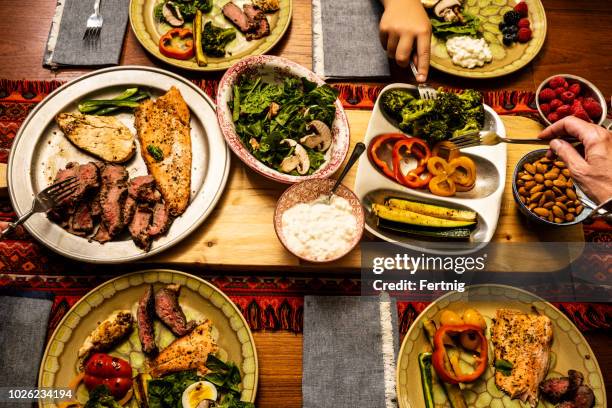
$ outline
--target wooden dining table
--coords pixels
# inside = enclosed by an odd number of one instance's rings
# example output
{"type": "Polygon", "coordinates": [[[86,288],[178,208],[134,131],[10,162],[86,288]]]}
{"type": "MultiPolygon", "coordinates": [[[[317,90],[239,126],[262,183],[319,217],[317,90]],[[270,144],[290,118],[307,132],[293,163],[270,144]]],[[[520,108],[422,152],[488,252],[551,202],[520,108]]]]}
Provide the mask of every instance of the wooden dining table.
{"type": "MultiPolygon", "coordinates": [[[[433,85],[490,90],[512,89],[533,90],[546,78],[557,73],[570,73],[587,78],[609,97],[612,92],[612,1],[543,0],[548,22],[547,39],[539,55],[527,66],[515,73],[497,79],[471,80],[455,77],[433,70],[428,81],[433,85]]],[[[43,47],[46,41],[56,1],[42,0],[0,1],[0,31],[5,33],[0,45],[0,79],[56,80],[67,81],[90,71],[86,68],[64,68],[52,71],[42,67],[43,47]]],[[[286,252],[273,236],[263,250],[256,248],[260,262],[243,261],[249,252],[248,236],[228,242],[230,235],[212,234],[204,225],[184,244],[153,259],[147,265],[167,265],[196,272],[201,269],[220,268],[226,273],[263,273],[269,269],[300,274],[325,274],[329,269],[325,266],[304,265],[286,252]],[[237,255],[223,248],[239,248],[237,255]]],[[[301,407],[302,335],[285,332],[259,331],[254,334],[259,356],[260,370],[257,407],[301,407]]],[[[310,0],[293,0],[293,21],[285,36],[270,53],[288,58],[310,68],[312,64],[311,5],[310,0]]],[[[265,205],[264,211],[273,211],[275,201],[285,187],[271,182],[251,173],[234,156],[228,187],[236,200],[241,197],[256,198],[265,205]]],[[[120,64],[155,66],[175,72],[191,79],[213,79],[221,77],[219,73],[197,73],[179,70],[158,61],[143,50],[128,26],[124,42],[120,64]]],[[[585,332],[604,374],[607,392],[612,389],[612,351],[610,347],[610,332],[585,332]]],[[[350,111],[348,115],[354,141],[361,139],[370,113],[366,111],[350,111]]],[[[338,265],[340,271],[348,276],[359,276],[358,257],[338,265]]],[[[392,82],[412,82],[412,77],[408,71],[394,67],[392,82]]],[[[226,218],[237,216],[241,207],[230,198],[220,203],[234,209],[236,213],[226,218]]],[[[267,229],[273,234],[271,219],[267,229]]]]}

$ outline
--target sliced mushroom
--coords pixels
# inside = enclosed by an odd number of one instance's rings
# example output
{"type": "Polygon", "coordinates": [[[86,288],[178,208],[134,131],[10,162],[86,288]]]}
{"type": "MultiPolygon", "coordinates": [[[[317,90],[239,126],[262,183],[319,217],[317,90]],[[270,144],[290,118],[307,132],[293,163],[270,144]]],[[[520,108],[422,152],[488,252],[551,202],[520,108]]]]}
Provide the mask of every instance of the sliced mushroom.
{"type": "Polygon", "coordinates": [[[461,14],[460,9],[461,5],[461,1],[457,0],[441,0],[434,6],[434,14],[439,17],[444,19],[446,21],[451,22],[459,20],[461,14]]]}
{"type": "Polygon", "coordinates": [[[164,4],[162,9],[162,13],[164,18],[171,26],[176,27],[182,26],[184,23],[184,19],[178,7],[175,3],[169,1],[164,4]]]}
{"type": "Polygon", "coordinates": [[[294,140],[290,139],[283,139],[280,143],[286,144],[294,148],[293,153],[282,160],[280,167],[281,171],[285,173],[289,173],[292,171],[297,169],[297,172],[301,175],[305,175],[308,171],[310,166],[310,162],[308,154],[304,148],[294,140]]]}
{"type": "Polygon", "coordinates": [[[320,151],[326,151],[331,146],[332,140],[332,135],[331,131],[327,125],[323,122],[318,120],[314,120],[309,124],[309,128],[315,131],[315,133],[303,136],[300,140],[302,144],[310,148],[319,150],[320,151]]]}

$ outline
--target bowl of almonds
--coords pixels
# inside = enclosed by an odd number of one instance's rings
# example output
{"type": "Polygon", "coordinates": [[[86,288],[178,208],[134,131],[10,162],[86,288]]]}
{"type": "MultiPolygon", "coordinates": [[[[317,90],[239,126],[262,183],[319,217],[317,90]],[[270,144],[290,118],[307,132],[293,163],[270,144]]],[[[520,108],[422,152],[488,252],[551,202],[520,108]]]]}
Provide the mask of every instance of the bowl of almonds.
{"type": "Polygon", "coordinates": [[[529,219],[541,224],[556,226],[565,226],[572,225],[582,222],[588,215],[589,211],[585,211],[584,206],[580,200],[569,171],[564,162],[557,158],[546,158],[547,149],[541,149],[530,152],[519,161],[514,171],[513,178],[513,195],[521,212],[529,219]]]}

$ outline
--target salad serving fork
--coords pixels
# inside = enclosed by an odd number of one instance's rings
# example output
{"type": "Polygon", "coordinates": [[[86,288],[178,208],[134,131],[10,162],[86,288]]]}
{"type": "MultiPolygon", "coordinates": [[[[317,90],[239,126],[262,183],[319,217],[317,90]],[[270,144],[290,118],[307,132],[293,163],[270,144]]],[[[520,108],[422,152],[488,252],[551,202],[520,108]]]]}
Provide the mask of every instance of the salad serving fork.
{"type": "Polygon", "coordinates": [[[46,188],[36,195],[31,209],[14,222],[10,223],[8,227],[0,233],[0,238],[4,238],[18,226],[28,220],[34,213],[45,212],[55,207],[64,200],[69,197],[77,190],[79,182],[77,178],[73,176],[56,183],[46,188]]]}
{"type": "MultiPolygon", "coordinates": [[[[449,150],[459,149],[477,146],[493,146],[500,143],[521,144],[549,144],[550,140],[548,139],[532,138],[521,138],[521,139],[502,137],[493,131],[481,131],[479,130],[448,139],[448,141],[453,143],[455,146],[449,150]]],[[[564,138],[564,139],[575,146],[580,144],[579,140],[572,137],[564,138]]]]}
{"type": "Polygon", "coordinates": [[[96,42],[99,38],[101,30],[103,23],[103,18],[100,12],[100,4],[101,0],[95,0],[94,5],[94,12],[88,17],[86,25],[86,29],[84,35],[82,39],[88,42],[96,42]]]}

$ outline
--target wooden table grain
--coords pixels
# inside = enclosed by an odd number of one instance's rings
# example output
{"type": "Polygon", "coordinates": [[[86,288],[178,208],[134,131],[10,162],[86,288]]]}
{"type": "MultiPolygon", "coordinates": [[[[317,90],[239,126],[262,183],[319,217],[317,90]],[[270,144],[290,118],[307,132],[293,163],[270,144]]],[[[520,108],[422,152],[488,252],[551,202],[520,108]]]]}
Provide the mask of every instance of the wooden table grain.
{"type": "MultiPolygon", "coordinates": [[[[545,45],[538,57],[529,65],[516,73],[497,79],[472,81],[453,77],[434,71],[430,75],[431,84],[459,87],[473,87],[479,89],[517,89],[532,90],[545,78],[556,73],[570,73],[585,77],[594,83],[609,97],[612,93],[612,17],[612,1],[543,0],[548,20],[548,33],[545,45]]],[[[44,0],[32,0],[10,1],[0,1],[0,31],[5,33],[0,44],[0,78],[15,79],[49,79],[67,80],[80,76],[90,69],[75,68],[50,71],[42,67],[43,46],[46,40],[56,1],[44,0]]],[[[258,407],[290,408],[301,407],[302,336],[284,332],[264,332],[254,333],[260,360],[260,383],[257,402],[258,407]]],[[[293,20],[286,37],[270,52],[293,60],[307,67],[311,67],[311,6],[309,0],[294,0],[293,20]]],[[[585,335],[595,352],[605,377],[608,395],[612,389],[610,370],[612,366],[612,355],[609,332],[593,332],[585,335]]],[[[121,58],[121,65],[152,65],[168,69],[145,52],[128,29],[121,58]]],[[[409,82],[413,79],[407,71],[395,69],[392,80],[409,82]]],[[[187,72],[178,72],[188,78],[218,78],[218,73],[207,74],[187,72]]],[[[273,197],[277,194],[278,187],[269,187],[273,197]]],[[[242,194],[260,194],[247,189],[242,194]]]]}

